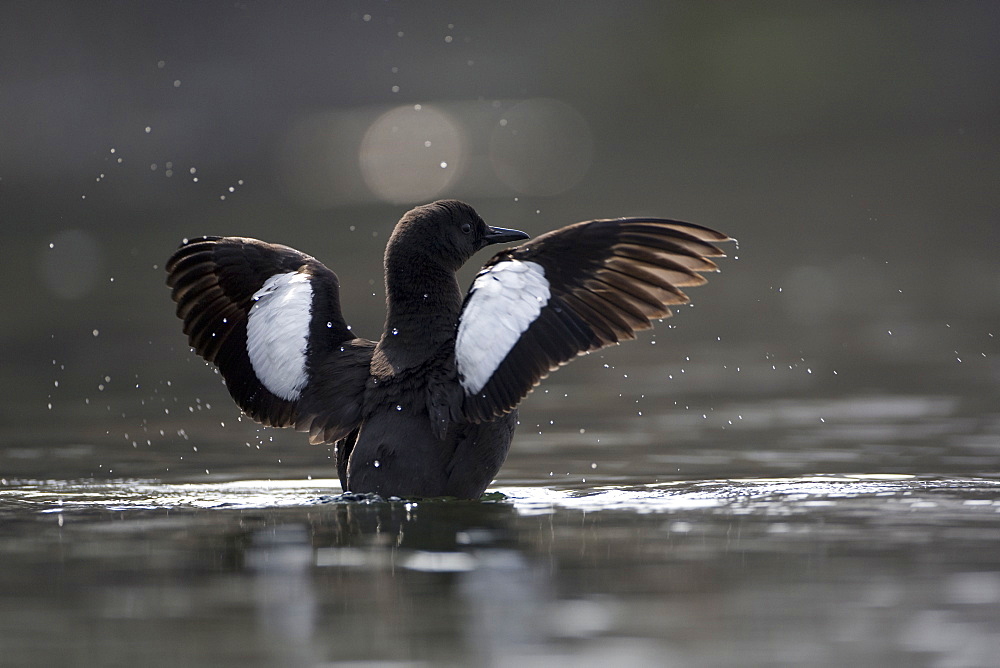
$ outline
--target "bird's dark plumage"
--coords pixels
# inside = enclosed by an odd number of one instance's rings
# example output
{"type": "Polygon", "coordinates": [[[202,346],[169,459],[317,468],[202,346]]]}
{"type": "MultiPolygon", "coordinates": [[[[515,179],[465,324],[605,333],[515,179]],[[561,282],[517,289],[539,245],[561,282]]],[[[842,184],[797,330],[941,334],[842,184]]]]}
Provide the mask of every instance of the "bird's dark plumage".
{"type": "Polygon", "coordinates": [[[285,246],[240,237],[203,237],[185,242],[167,262],[168,282],[191,347],[220,370],[235,401],[250,417],[264,424],[309,432],[310,443],[337,443],[338,474],[345,490],[414,497],[447,496],[478,499],[506,459],[516,422],[516,406],[547,373],[578,355],[630,338],[671,313],[669,306],[689,300],[680,288],[704,283],[702,273],[718,269],[709,258],[724,255],[713,243],[729,240],[726,235],[694,224],[651,218],[596,220],[568,226],[495,254],[463,296],[454,274],[474,253],[490,244],[527,239],[523,232],[488,226],[468,204],[446,199],[410,210],[396,226],[385,252],[387,311],[385,330],[377,342],[356,338],[346,325],[340,306],[338,277],[316,259],[285,246]]]}

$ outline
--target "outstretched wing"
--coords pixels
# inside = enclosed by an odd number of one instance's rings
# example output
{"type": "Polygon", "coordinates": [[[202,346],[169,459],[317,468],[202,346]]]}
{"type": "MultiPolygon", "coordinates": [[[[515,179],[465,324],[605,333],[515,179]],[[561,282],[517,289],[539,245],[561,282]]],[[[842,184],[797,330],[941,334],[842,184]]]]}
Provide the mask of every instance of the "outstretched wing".
{"type": "Polygon", "coordinates": [[[578,223],[540,236],[523,245],[501,251],[490,260],[472,284],[461,313],[455,345],[455,361],[464,395],[463,412],[468,420],[483,421],[508,412],[550,371],[584,353],[635,337],[635,331],[652,328],[652,320],[671,316],[670,305],[686,303],[689,299],[680,289],[707,282],[700,272],[718,271],[716,264],[707,258],[725,256],[713,243],[731,240],[726,235],[694,224],[656,218],[626,218],[578,223]]]}
{"type": "Polygon", "coordinates": [[[203,237],[186,241],[166,263],[167,281],[190,344],[200,356],[218,367],[233,398],[248,416],[268,426],[292,426],[301,431],[310,431],[310,442],[334,442],[346,436],[359,422],[361,401],[374,343],[353,337],[341,314],[338,277],[318,260],[289,247],[241,237],[203,237]]]}

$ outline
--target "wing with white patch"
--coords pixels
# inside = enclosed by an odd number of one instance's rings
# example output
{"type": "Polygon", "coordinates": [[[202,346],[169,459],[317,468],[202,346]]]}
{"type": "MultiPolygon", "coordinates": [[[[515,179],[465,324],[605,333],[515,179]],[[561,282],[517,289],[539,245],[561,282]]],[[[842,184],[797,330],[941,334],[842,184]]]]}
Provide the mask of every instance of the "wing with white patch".
{"type": "Polygon", "coordinates": [[[485,386],[490,377],[549,301],[550,287],[542,266],[534,262],[512,259],[494,264],[480,273],[475,280],[463,310],[456,341],[456,363],[462,374],[460,381],[467,394],[475,394],[485,386]]]}
{"type": "Polygon", "coordinates": [[[306,356],[313,295],[309,273],[289,272],[274,275],[266,280],[263,286],[252,295],[247,322],[247,351],[251,366],[265,388],[278,397],[291,401],[297,400],[308,379],[306,367],[306,356]]]}
{"type": "Polygon", "coordinates": [[[689,299],[679,288],[704,284],[703,272],[718,271],[711,258],[725,255],[714,243],[730,240],[726,235],[701,226],[663,219],[635,218],[591,221],[568,226],[540,236],[530,242],[498,253],[475,279],[461,312],[455,347],[455,361],[464,395],[463,414],[472,421],[488,420],[510,411],[550,371],[582,354],[634,337],[636,331],[652,327],[652,321],[671,316],[670,305],[686,303],[689,299]]]}
{"type": "Polygon", "coordinates": [[[250,417],[268,426],[292,426],[310,433],[312,442],[332,442],[344,437],[359,421],[361,396],[371,357],[371,342],[354,338],[343,319],[339,301],[339,282],[335,274],[314,258],[288,247],[240,237],[204,237],[185,242],[166,264],[169,286],[190,345],[205,359],[218,367],[234,400],[250,417]],[[341,381],[335,389],[313,381],[321,377],[320,371],[341,381]]]}

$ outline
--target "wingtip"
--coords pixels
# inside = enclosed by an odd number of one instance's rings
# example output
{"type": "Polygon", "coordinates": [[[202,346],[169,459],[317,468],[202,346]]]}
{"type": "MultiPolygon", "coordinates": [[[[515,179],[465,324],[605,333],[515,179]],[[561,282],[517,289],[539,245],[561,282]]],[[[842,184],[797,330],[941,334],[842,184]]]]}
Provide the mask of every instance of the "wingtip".
{"type": "MultiPolygon", "coordinates": [[[[735,244],[738,250],[739,242],[736,237],[731,237],[727,235],[723,235],[726,237],[716,241],[716,243],[727,243],[731,242],[735,244]]],[[[713,257],[725,258],[729,258],[729,254],[725,252],[718,248],[719,254],[713,257]]],[[[714,271],[718,272],[720,270],[718,268],[714,271]]]]}

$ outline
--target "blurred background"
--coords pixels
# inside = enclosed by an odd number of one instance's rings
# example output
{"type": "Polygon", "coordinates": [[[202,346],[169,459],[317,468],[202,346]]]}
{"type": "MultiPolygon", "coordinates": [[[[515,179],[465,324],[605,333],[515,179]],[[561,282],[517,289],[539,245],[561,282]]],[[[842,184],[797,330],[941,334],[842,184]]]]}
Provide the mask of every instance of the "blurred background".
{"type": "MultiPolygon", "coordinates": [[[[709,284],[690,292],[695,305],[629,345],[575,362],[554,376],[527,400],[510,476],[546,477],[552,466],[517,457],[568,444],[585,448],[577,474],[604,455],[609,438],[645,447],[711,426],[716,435],[745,417],[740,401],[770,401],[767,426],[805,419],[817,431],[843,407],[803,408],[803,401],[845,397],[847,413],[863,414],[870,397],[899,392],[925,398],[888,407],[907,418],[942,412],[939,394],[996,408],[1000,303],[1000,11],[993,2],[534,3],[358,2],[4,3],[0,8],[0,216],[3,227],[3,367],[0,466],[7,477],[241,475],[262,470],[279,477],[327,469],[330,449],[306,447],[302,435],[262,430],[240,419],[219,379],[188,351],[164,283],[163,263],[182,238],[206,234],[242,235],[290,245],[317,256],[341,276],[346,317],[360,335],[377,338],[384,318],[381,254],[393,224],[410,206],[442,197],[465,198],[491,223],[534,234],[588,218],[645,215],[670,217],[719,228],[740,239],[709,284]]],[[[733,473],[732,467],[670,468],[659,471],[716,477],[733,473]]],[[[465,283],[488,255],[467,266],[465,283]]]]}
{"type": "MultiPolygon", "coordinates": [[[[995,2],[375,2],[46,2],[0,2],[0,351],[0,645],[10,665],[211,666],[455,665],[844,666],[995,666],[998,654],[1000,497],[1000,6],[995,2]],[[188,349],[164,281],[163,264],[183,238],[209,234],[253,236],[308,251],[340,274],[346,319],[361,336],[378,337],[384,316],[382,251],[395,222],[410,206],[442,197],[466,199],[492,224],[538,233],[590,218],[647,215],[699,222],[739,238],[707,285],[690,290],[693,304],[633,342],[584,357],[552,375],[523,404],[520,427],[493,496],[482,502],[317,503],[337,493],[331,447],[308,447],[304,436],[242,421],[219,377],[188,349]]],[[[467,284],[488,253],[462,271],[467,284]]]]}

